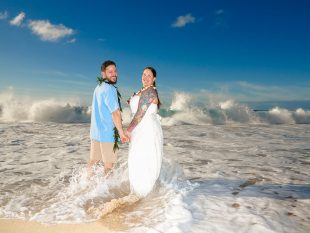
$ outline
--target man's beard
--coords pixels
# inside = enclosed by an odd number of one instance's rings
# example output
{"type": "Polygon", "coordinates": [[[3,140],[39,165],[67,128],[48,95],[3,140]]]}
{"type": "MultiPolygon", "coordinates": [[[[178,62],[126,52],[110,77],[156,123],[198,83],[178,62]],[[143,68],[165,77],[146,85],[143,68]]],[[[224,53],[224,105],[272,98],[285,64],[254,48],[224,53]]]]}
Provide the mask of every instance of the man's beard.
{"type": "Polygon", "coordinates": [[[116,84],[117,82],[117,76],[113,76],[115,77],[115,81],[113,81],[109,79],[108,78],[108,83],[112,84],[116,84]]]}

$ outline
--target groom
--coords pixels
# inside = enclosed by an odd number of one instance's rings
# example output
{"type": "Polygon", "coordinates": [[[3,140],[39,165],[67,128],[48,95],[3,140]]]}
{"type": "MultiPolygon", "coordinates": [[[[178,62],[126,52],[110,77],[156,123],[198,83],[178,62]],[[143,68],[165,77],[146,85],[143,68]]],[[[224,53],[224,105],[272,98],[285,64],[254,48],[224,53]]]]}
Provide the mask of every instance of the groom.
{"type": "Polygon", "coordinates": [[[101,71],[102,79],[95,89],[93,94],[91,118],[90,133],[91,144],[90,155],[90,159],[88,163],[88,168],[101,161],[104,163],[104,172],[107,174],[112,168],[117,159],[117,150],[112,149],[115,143],[114,132],[114,128],[115,126],[122,142],[123,143],[129,140],[125,135],[123,130],[122,121],[118,97],[116,87],[112,86],[117,83],[117,71],[115,62],[108,60],[101,65],[101,71]]]}

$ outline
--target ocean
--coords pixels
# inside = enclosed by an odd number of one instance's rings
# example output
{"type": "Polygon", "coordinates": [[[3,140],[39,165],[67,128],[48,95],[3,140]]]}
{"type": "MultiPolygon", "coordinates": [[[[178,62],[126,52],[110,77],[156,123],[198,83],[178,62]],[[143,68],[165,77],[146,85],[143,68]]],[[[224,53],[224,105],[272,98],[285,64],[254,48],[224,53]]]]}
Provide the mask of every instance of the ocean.
{"type": "MultiPolygon", "coordinates": [[[[161,109],[164,138],[164,157],[160,177],[153,191],[146,197],[130,205],[122,206],[106,216],[101,220],[114,232],[182,232],[186,233],[245,232],[310,232],[310,111],[297,106],[294,110],[276,106],[264,111],[254,111],[249,105],[228,100],[205,106],[193,103],[190,95],[178,92],[169,107],[161,109]]],[[[0,218],[32,220],[49,224],[62,223],[81,223],[97,221],[99,217],[88,212],[91,207],[97,208],[113,199],[128,195],[129,191],[127,164],[128,143],[120,145],[119,158],[112,175],[105,177],[100,166],[94,168],[93,175],[88,177],[86,166],[89,155],[89,126],[90,112],[89,107],[70,103],[62,103],[51,99],[42,101],[23,100],[22,104],[11,96],[1,99],[0,124],[0,218]]],[[[129,109],[124,106],[123,115],[124,125],[128,124],[130,117],[129,109]]]]}

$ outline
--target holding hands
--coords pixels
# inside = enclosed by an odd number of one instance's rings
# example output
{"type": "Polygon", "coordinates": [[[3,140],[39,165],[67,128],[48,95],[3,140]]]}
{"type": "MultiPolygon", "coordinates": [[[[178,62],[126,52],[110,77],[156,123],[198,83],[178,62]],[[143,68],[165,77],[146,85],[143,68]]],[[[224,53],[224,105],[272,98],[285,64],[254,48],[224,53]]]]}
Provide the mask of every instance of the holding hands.
{"type": "Polygon", "coordinates": [[[120,138],[122,143],[126,143],[130,141],[130,139],[127,135],[126,133],[128,132],[124,133],[123,131],[120,135],[120,138]]]}
{"type": "Polygon", "coordinates": [[[127,130],[126,129],[125,135],[127,136],[128,140],[129,143],[131,140],[131,132],[130,132],[127,130]]]}

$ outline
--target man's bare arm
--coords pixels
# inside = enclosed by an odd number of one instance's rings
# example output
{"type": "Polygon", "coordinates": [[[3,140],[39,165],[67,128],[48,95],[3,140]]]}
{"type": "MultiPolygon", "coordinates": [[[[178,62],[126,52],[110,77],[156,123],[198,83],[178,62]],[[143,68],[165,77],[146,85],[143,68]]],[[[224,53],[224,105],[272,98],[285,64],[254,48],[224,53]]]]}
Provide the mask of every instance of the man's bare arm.
{"type": "Polygon", "coordinates": [[[121,113],[119,109],[115,110],[117,111],[112,112],[112,119],[116,128],[117,128],[118,132],[120,136],[121,141],[124,143],[126,141],[126,137],[123,130],[122,122],[121,113]]]}

